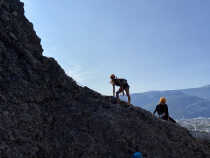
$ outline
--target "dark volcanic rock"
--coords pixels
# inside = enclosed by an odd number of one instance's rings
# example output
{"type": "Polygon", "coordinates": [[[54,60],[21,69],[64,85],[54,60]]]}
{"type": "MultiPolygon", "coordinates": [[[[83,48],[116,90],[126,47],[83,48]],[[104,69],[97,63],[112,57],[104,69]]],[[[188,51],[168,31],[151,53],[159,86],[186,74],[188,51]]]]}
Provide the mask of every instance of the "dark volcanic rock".
{"type": "Polygon", "coordinates": [[[66,75],[62,68],[58,65],[54,59],[42,56],[42,49],[39,39],[33,29],[33,25],[24,17],[23,3],[18,0],[0,0],[0,157],[3,158],[129,158],[134,151],[141,151],[145,158],[206,158],[210,157],[210,153],[206,147],[192,138],[187,130],[176,125],[161,121],[155,118],[148,112],[142,109],[134,107],[128,107],[125,103],[117,104],[115,99],[111,97],[104,97],[86,87],[83,88],[77,85],[75,81],[66,75]]]}

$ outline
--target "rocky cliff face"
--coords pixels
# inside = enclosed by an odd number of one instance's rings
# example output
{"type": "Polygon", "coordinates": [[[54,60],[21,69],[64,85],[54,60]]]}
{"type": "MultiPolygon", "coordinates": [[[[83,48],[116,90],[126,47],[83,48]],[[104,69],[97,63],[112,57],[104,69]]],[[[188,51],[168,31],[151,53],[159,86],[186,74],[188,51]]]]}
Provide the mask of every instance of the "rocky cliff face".
{"type": "Polygon", "coordinates": [[[5,158],[129,158],[134,151],[141,151],[145,158],[188,158],[192,157],[197,158],[204,158],[210,157],[210,153],[206,146],[199,143],[190,136],[187,130],[176,125],[158,120],[152,117],[150,113],[142,109],[134,107],[127,107],[125,103],[119,104],[115,104],[115,99],[111,97],[105,97],[89,89],[78,86],[72,78],[68,77],[54,59],[42,56],[42,49],[39,39],[33,29],[33,25],[25,18],[24,13],[23,4],[18,0],[0,0],[0,157],[5,158]]]}

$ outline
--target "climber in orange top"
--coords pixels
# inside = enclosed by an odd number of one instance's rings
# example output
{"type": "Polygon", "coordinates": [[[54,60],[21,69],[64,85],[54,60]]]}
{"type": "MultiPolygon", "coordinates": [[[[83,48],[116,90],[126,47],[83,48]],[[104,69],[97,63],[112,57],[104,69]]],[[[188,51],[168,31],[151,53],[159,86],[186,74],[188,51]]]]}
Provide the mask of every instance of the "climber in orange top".
{"type": "Polygon", "coordinates": [[[125,91],[128,98],[128,103],[130,106],[130,100],[131,102],[129,91],[129,86],[126,79],[122,79],[118,78],[113,74],[110,76],[111,82],[111,83],[113,86],[113,96],[115,96],[115,86],[119,86],[120,87],[118,91],[116,92],[116,96],[119,103],[119,94],[122,93],[124,94],[124,90],[125,91]]]}

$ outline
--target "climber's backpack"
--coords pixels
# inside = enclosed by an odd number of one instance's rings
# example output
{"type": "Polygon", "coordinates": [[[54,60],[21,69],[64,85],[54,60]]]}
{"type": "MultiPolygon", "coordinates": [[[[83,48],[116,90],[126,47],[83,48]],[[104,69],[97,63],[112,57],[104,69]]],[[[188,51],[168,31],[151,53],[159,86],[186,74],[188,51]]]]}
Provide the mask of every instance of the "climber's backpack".
{"type": "Polygon", "coordinates": [[[122,86],[127,84],[127,80],[125,79],[120,79],[116,78],[118,79],[114,79],[114,83],[118,86],[122,86]]]}

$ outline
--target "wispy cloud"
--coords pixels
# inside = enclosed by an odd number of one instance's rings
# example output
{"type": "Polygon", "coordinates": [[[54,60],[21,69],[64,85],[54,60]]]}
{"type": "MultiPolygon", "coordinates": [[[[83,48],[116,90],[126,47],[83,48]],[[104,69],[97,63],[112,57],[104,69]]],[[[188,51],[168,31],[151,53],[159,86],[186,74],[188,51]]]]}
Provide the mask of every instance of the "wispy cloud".
{"type": "Polygon", "coordinates": [[[93,73],[92,72],[88,72],[83,69],[85,68],[83,68],[79,65],[73,65],[67,70],[66,71],[67,75],[68,75],[74,79],[75,81],[81,85],[85,85],[86,84],[88,79],[90,79],[93,73]]]}

